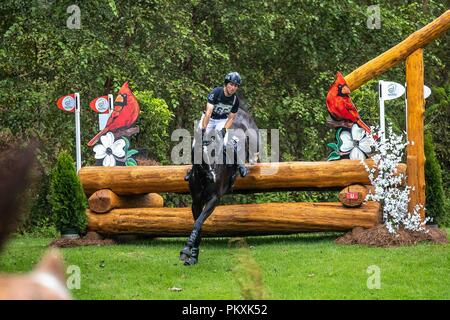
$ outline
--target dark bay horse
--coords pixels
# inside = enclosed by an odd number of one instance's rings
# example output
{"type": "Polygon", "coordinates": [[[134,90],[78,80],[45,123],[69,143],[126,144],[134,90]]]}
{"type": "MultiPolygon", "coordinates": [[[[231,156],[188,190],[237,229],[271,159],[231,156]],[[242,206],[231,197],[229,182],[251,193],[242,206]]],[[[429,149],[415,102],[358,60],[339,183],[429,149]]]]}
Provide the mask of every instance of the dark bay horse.
{"type": "Polygon", "coordinates": [[[259,131],[255,122],[248,112],[239,109],[237,116],[228,135],[228,141],[234,144],[234,156],[231,163],[225,159],[225,161],[216,161],[213,163],[206,161],[208,157],[205,151],[207,146],[214,147],[226,158],[225,152],[222,154],[223,139],[220,133],[213,134],[212,140],[204,142],[202,148],[202,161],[198,164],[194,163],[192,167],[192,173],[189,182],[189,188],[192,199],[192,212],[194,220],[194,225],[193,230],[180,254],[180,258],[186,266],[197,264],[199,255],[199,248],[201,240],[201,229],[203,224],[212,213],[223,195],[230,191],[238,174],[237,169],[237,161],[243,161],[247,158],[250,163],[256,162],[258,157],[260,140],[259,131]],[[244,152],[245,158],[235,156],[240,145],[243,149],[239,152],[244,152]],[[213,180],[208,175],[208,170],[211,170],[213,180]]]}

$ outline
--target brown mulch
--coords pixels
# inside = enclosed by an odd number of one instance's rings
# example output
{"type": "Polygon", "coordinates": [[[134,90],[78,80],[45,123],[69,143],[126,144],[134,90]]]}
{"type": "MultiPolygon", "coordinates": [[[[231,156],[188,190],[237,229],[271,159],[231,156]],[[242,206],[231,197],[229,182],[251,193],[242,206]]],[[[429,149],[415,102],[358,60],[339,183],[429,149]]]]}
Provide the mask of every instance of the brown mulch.
{"type": "Polygon", "coordinates": [[[86,246],[90,246],[94,245],[96,246],[113,245],[117,243],[115,240],[109,239],[105,239],[101,236],[95,232],[88,232],[84,237],[77,239],[69,239],[61,238],[53,241],[48,245],[51,247],[69,247],[86,246]]]}
{"type": "Polygon", "coordinates": [[[428,241],[432,243],[444,244],[448,243],[448,237],[446,231],[441,229],[435,228],[425,227],[428,232],[424,232],[410,231],[403,229],[398,230],[396,235],[390,234],[384,225],[381,224],[369,229],[366,229],[359,227],[354,228],[353,230],[340,237],[335,240],[335,243],[340,244],[358,244],[371,246],[384,247],[414,245],[422,241],[428,241]]]}

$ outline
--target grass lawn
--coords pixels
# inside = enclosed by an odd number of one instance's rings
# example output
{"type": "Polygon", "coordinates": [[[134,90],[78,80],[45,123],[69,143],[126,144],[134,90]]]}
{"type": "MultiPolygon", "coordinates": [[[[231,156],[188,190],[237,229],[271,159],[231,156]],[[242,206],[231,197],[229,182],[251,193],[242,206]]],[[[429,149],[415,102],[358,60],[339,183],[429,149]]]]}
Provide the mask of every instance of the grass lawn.
{"type": "MultiPolygon", "coordinates": [[[[245,238],[248,247],[243,248],[230,243],[229,238],[207,238],[203,240],[199,265],[185,268],[178,259],[178,253],[186,239],[182,238],[165,238],[137,241],[112,246],[94,247],[83,247],[62,249],[66,266],[77,265],[81,272],[81,288],[72,290],[75,299],[238,299],[246,298],[290,299],[450,299],[450,245],[421,244],[416,246],[396,248],[378,248],[336,245],[333,241],[340,234],[334,233],[316,233],[285,236],[255,237],[245,238]],[[379,267],[381,284],[380,289],[369,289],[367,284],[375,275],[367,272],[369,265],[379,267]],[[182,291],[168,290],[175,287],[182,291]]],[[[29,272],[39,260],[51,239],[20,236],[10,241],[0,257],[0,272],[29,272]]]]}

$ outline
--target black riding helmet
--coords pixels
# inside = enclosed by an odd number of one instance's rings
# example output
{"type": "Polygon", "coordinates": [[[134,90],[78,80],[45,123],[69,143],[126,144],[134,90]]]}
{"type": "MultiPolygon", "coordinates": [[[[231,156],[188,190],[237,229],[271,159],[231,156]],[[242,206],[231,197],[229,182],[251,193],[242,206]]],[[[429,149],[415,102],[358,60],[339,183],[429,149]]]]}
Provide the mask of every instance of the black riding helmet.
{"type": "Polygon", "coordinates": [[[238,72],[229,72],[225,77],[224,83],[226,84],[230,82],[231,82],[239,86],[241,85],[241,77],[238,72]]]}

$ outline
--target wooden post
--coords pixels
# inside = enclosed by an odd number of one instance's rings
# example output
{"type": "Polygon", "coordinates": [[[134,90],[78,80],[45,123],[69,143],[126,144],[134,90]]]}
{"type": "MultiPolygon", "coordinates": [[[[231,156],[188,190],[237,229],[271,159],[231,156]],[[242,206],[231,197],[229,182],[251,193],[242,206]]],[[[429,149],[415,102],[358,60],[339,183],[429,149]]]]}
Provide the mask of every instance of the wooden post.
{"type": "MultiPolygon", "coordinates": [[[[411,213],[413,209],[417,204],[425,206],[425,166],[424,143],[424,107],[425,103],[424,98],[424,77],[423,54],[423,49],[418,49],[406,59],[407,104],[407,132],[409,144],[407,148],[407,174],[408,178],[407,182],[409,186],[414,187],[410,194],[411,199],[408,208],[411,213]]],[[[420,213],[422,219],[425,219],[425,212],[421,208],[420,213]]]]}

